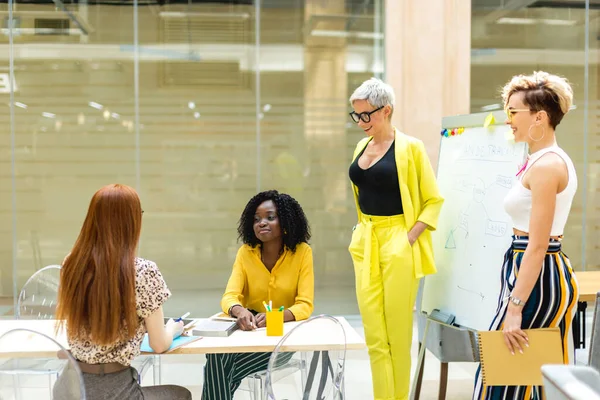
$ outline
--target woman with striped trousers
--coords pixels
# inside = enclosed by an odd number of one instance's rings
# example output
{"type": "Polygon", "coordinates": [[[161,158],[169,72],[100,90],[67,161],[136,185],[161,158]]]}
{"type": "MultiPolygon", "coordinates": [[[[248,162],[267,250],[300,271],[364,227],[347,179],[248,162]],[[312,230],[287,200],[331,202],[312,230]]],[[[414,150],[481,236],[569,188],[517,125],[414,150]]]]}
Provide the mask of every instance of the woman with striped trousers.
{"type": "MultiPolygon", "coordinates": [[[[526,163],[517,174],[518,178],[504,200],[505,211],[512,217],[514,234],[511,246],[505,254],[501,277],[501,288],[496,315],[491,322],[490,330],[503,330],[506,344],[511,353],[527,351],[528,339],[524,329],[558,327],[561,333],[564,362],[569,363],[568,338],[578,299],[578,285],[569,260],[561,249],[561,240],[577,187],[577,178],[573,163],[565,151],[558,147],[555,136],[555,129],[572,105],[573,93],[568,82],[563,78],[543,72],[535,72],[530,76],[517,75],[504,87],[503,98],[506,112],[508,117],[506,123],[511,126],[516,142],[527,142],[530,154],[526,163]]],[[[474,400],[501,400],[542,399],[541,387],[521,386],[484,386],[478,369],[473,397],[474,400]]]]}
{"type": "MultiPolygon", "coordinates": [[[[221,302],[222,310],[237,319],[238,327],[243,330],[251,330],[266,327],[266,319],[263,304],[271,301],[274,310],[284,306],[284,322],[308,319],[313,311],[314,291],[314,276],[312,250],[307,242],[310,238],[309,224],[299,203],[289,195],[272,190],[259,193],[250,200],[242,213],[238,228],[239,237],[244,243],[238,251],[231,275],[221,302]]],[[[266,370],[271,352],[255,353],[207,354],[202,400],[232,400],[235,392],[244,378],[253,373],[266,370]]],[[[286,363],[294,353],[287,353],[277,358],[278,363],[286,363]]]]}

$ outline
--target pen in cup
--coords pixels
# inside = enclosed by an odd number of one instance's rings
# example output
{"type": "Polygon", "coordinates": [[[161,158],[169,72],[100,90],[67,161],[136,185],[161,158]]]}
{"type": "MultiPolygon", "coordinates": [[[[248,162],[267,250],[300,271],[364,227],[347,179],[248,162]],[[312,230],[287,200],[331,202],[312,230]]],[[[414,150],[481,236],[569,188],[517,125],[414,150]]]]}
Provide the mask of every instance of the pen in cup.
{"type": "Polygon", "coordinates": [[[272,309],[270,304],[272,303],[270,301],[269,304],[268,304],[263,301],[263,306],[265,306],[265,310],[268,311],[273,311],[273,309],[272,309]]]}
{"type": "Polygon", "coordinates": [[[280,312],[284,311],[284,306],[280,306],[279,310],[280,312]]]}

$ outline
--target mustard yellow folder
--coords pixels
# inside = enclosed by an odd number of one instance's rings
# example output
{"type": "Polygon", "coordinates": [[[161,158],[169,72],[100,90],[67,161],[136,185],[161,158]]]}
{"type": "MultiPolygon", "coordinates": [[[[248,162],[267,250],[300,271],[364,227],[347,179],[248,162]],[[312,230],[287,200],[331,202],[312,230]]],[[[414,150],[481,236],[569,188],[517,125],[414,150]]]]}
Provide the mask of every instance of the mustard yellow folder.
{"type": "Polygon", "coordinates": [[[523,347],[523,355],[516,350],[513,356],[506,346],[502,331],[478,331],[482,379],[485,386],[542,385],[541,366],[547,364],[563,364],[562,343],[559,328],[545,328],[541,329],[524,330],[529,337],[529,347],[523,347]]]}

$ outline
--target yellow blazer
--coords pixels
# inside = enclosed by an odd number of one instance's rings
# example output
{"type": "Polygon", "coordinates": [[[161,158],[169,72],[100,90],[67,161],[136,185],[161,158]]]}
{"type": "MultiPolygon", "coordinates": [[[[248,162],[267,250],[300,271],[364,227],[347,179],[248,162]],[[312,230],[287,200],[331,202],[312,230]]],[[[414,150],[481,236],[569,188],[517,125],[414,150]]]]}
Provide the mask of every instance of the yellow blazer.
{"type": "MultiPolygon", "coordinates": [[[[444,200],[439,192],[435,175],[425,149],[423,142],[413,137],[407,135],[395,129],[395,158],[397,167],[401,198],[407,229],[411,229],[418,220],[429,226],[419,237],[412,247],[414,275],[416,279],[437,272],[434,261],[431,231],[436,230],[438,217],[444,200]]],[[[372,138],[367,136],[357,144],[353,157],[353,162],[372,138]]],[[[358,188],[352,184],[357,213],[359,223],[363,218],[358,202],[358,188]]]]}

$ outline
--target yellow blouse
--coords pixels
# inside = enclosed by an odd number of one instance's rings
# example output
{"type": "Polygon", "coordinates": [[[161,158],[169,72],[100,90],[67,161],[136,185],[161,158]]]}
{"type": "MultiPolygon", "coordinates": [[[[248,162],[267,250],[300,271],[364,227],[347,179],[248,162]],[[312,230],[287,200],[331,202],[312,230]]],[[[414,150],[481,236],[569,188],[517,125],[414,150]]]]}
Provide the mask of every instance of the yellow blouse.
{"type": "Polygon", "coordinates": [[[238,251],[226,289],[221,302],[223,312],[228,313],[232,306],[237,305],[260,312],[264,312],[263,300],[267,304],[272,301],[273,310],[283,306],[292,312],[296,320],[305,320],[312,314],[314,307],[314,275],[312,251],[311,247],[305,243],[298,244],[294,254],[286,248],[270,273],[263,263],[260,256],[260,247],[253,248],[248,245],[242,245],[238,251]]]}

